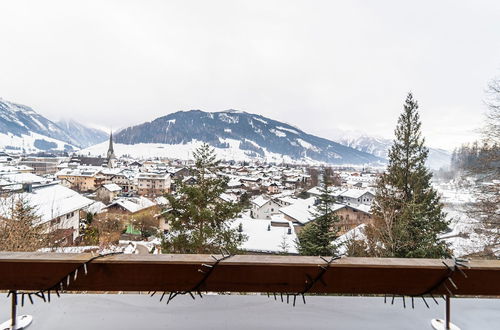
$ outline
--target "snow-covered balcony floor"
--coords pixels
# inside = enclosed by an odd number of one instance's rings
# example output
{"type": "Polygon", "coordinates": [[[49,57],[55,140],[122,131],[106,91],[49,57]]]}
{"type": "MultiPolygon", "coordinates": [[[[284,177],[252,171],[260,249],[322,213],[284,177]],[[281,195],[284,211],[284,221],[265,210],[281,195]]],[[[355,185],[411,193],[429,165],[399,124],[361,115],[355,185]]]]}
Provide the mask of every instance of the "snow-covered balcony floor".
{"type": "MultiPolygon", "coordinates": [[[[164,301],[160,304],[158,295],[153,296],[133,294],[110,295],[94,294],[64,294],[59,299],[53,298],[51,303],[44,303],[38,298],[33,305],[28,304],[18,310],[18,315],[31,314],[35,320],[28,329],[70,329],[74,330],[85,329],[230,329],[357,329],[431,329],[430,322],[432,318],[443,318],[444,306],[441,299],[438,306],[429,300],[430,309],[427,309],[421,300],[416,300],[414,311],[407,305],[404,310],[401,299],[396,299],[393,305],[384,303],[384,299],[379,297],[353,297],[313,296],[307,297],[307,304],[297,301],[296,307],[282,303],[266,296],[254,295],[207,295],[202,299],[193,300],[188,296],[178,296],[167,306],[164,301]]],[[[463,329],[497,329],[500,322],[500,299],[452,298],[451,321],[463,329]]],[[[3,297],[0,301],[0,319],[7,320],[10,316],[10,299],[3,297]]]]}

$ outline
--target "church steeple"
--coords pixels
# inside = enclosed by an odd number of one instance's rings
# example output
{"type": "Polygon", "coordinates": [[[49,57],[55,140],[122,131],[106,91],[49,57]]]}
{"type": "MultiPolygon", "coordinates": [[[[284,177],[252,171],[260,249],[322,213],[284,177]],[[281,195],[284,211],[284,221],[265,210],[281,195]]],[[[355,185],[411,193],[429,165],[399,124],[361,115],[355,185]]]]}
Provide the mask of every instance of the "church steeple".
{"type": "Polygon", "coordinates": [[[113,141],[113,137],[112,132],[110,132],[109,145],[107,155],[109,159],[110,155],[114,155],[113,141]]]}
{"type": "Polygon", "coordinates": [[[107,161],[108,167],[114,167],[115,160],[116,158],[114,152],[113,141],[113,137],[112,132],[110,132],[109,147],[108,146],[107,157],[107,161]]]}

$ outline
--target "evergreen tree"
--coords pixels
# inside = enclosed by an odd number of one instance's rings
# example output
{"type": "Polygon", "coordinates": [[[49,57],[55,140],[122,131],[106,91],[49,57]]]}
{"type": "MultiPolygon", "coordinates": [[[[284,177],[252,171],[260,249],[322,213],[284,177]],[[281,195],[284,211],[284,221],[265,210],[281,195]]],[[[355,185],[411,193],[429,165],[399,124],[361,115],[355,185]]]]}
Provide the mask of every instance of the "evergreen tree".
{"type": "Polygon", "coordinates": [[[37,214],[36,209],[29,202],[25,195],[21,194],[12,194],[0,197],[0,210],[2,210],[2,215],[0,215],[0,251],[22,251],[26,252],[35,251],[41,248],[48,247],[52,247],[54,241],[52,235],[49,235],[46,227],[40,225],[40,218],[37,214]]]}
{"type": "Polygon", "coordinates": [[[435,189],[431,185],[432,173],[424,166],[428,155],[428,150],[424,145],[424,139],[421,135],[421,124],[418,111],[418,105],[410,92],[404,106],[404,110],[398,120],[394,142],[389,152],[389,163],[386,171],[379,179],[375,198],[372,208],[374,223],[367,228],[368,241],[372,243],[370,249],[376,256],[393,257],[409,257],[436,258],[449,256],[449,251],[445,243],[438,239],[438,235],[448,229],[440,199],[435,189]]]}
{"type": "Polygon", "coordinates": [[[195,162],[195,168],[191,170],[197,182],[193,185],[188,185],[180,182],[177,191],[177,195],[167,195],[172,209],[167,216],[167,220],[170,226],[170,230],[163,241],[163,251],[173,253],[219,253],[222,247],[231,252],[235,252],[244,239],[243,235],[231,226],[231,222],[241,210],[241,205],[222,200],[220,196],[227,188],[227,178],[217,177],[214,173],[218,164],[214,150],[208,144],[204,144],[194,152],[195,162]]]}
{"type": "Polygon", "coordinates": [[[305,225],[303,229],[298,234],[297,246],[298,250],[301,255],[322,255],[327,256],[336,254],[336,248],[333,244],[333,241],[337,238],[338,228],[337,224],[339,220],[337,216],[333,213],[332,208],[334,203],[334,199],[331,193],[331,183],[328,177],[323,174],[323,184],[320,188],[320,195],[317,200],[313,214],[314,220],[305,225]]]}

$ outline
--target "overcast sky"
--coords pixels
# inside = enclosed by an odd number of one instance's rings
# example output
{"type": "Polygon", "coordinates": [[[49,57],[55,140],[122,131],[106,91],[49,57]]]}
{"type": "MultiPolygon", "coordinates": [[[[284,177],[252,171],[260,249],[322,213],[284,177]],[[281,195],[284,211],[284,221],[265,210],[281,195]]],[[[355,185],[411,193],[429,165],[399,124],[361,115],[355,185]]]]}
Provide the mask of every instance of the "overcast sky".
{"type": "Polygon", "coordinates": [[[294,124],[307,132],[326,137],[334,137],[336,128],[361,130],[369,134],[391,137],[406,94],[410,89],[419,101],[424,133],[430,146],[451,148],[474,137],[474,129],[480,126],[485,108],[482,102],[488,81],[500,74],[500,1],[290,1],[122,1],[0,1],[0,98],[30,106],[52,120],[64,116],[81,122],[114,129],[144,122],[180,110],[199,109],[209,111],[238,109],[294,124]]]}

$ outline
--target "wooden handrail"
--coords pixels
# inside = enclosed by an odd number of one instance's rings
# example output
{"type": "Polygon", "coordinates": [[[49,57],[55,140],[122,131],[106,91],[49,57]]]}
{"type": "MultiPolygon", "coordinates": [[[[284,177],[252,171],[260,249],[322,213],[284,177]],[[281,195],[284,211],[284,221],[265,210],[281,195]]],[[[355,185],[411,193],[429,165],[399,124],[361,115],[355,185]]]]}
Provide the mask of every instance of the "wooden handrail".
{"type": "MultiPolygon", "coordinates": [[[[1,252],[0,257],[0,290],[40,290],[52,287],[68,274],[80,267],[80,273],[75,281],[72,277],[68,290],[77,291],[180,291],[191,290],[205,276],[199,269],[209,269],[204,264],[214,264],[214,259],[209,255],[166,254],[162,255],[117,255],[96,259],[87,266],[87,275],[82,275],[81,266],[93,255],[83,254],[1,252]]],[[[424,259],[372,258],[343,258],[334,261],[328,266],[321,280],[315,283],[308,292],[315,293],[419,295],[440,282],[448,273],[448,268],[443,263],[453,266],[453,260],[424,259]]],[[[318,257],[254,255],[236,255],[220,262],[200,288],[203,291],[226,292],[282,292],[287,293],[302,292],[307,285],[306,281],[317,276],[326,262],[318,257]]],[[[474,260],[467,263],[468,268],[462,267],[467,277],[457,271],[450,276],[457,289],[447,284],[455,295],[483,295],[496,296],[500,295],[500,260],[474,260]]],[[[432,292],[438,294],[447,294],[446,289],[442,285],[432,292]]]]}

